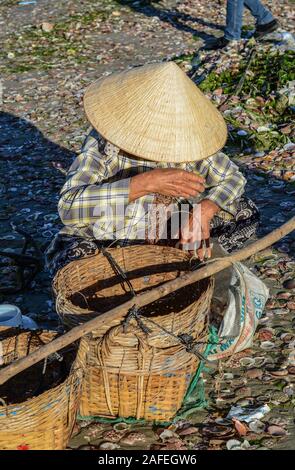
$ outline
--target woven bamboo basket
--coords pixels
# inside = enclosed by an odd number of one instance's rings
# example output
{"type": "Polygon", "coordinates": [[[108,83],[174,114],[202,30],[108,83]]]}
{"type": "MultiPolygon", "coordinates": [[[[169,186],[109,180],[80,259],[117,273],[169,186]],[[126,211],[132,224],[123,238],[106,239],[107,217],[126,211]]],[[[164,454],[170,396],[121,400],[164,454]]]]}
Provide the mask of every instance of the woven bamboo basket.
{"type": "Polygon", "coordinates": [[[181,406],[186,392],[199,364],[199,359],[186,351],[182,345],[159,348],[149,344],[149,335],[145,336],[136,325],[130,325],[125,333],[122,326],[113,327],[105,335],[102,340],[90,340],[90,352],[84,380],[80,405],[80,415],[84,417],[95,416],[100,416],[108,418],[126,418],[131,417],[153,421],[170,421],[181,406]]]}
{"type": "MultiPolygon", "coordinates": [[[[24,371],[11,379],[0,387],[0,450],[58,450],[66,448],[74,425],[80,397],[82,380],[88,346],[84,340],[79,344],[78,353],[75,345],[47,358],[46,367],[44,361],[24,371]]],[[[17,359],[24,357],[56,338],[57,333],[52,331],[27,331],[11,328],[9,329],[0,329],[0,366],[4,367],[17,359]]]]}
{"type": "MultiPolygon", "coordinates": [[[[63,323],[70,328],[89,320],[104,312],[119,305],[133,297],[129,287],[115,271],[108,258],[102,252],[70,263],[57,273],[53,282],[53,288],[56,298],[56,309],[63,323]]],[[[167,335],[163,337],[163,332],[156,324],[175,334],[186,333],[196,339],[203,330],[205,320],[209,309],[213,291],[213,279],[205,279],[200,282],[184,287],[141,309],[141,315],[154,321],[155,325],[149,324],[150,336],[154,338],[154,345],[167,346],[176,344],[174,339],[167,335]]],[[[175,248],[153,245],[139,245],[120,248],[113,248],[106,250],[121,268],[132,285],[134,292],[138,294],[176,278],[184,272],[190,270],[190,256],[185,252],[175,248]]],[[[119,324],[121,320],[111,322],[106,319],[104,326],[98,331],[93,332],[94,336],[101,337],[112,327],[119,324]]]]}
{"type": "MultiPolygon", "coordinates": [[[[185,348],[180,342],[178,335],[186,334],[193,340],[206,342],[207,320],[213,289],[213,279],[207,279],[178,290],[140,309],[141,327],[133,317],[126,326],[123,314],[121,319],[111,322],[106,318],[101,329],[92,333],[92,337],[87,339],[89,346],[87,365],[83,382],[80,415],[84,416],[127,417],[143,418],[147,420],[165,421],[170,420],[181,406],[186,391],[199,363],[198,357],[186,352],[185,348]],[[142,325],[149,330],[147,336],[142,329],[142,325]]],[[[141,245],[121,248],[113,248],[71,263],[58,272],[54,280],[53,286],[56,297],[56,308],[63,322],[69,327],[73,327],[123,303],[138,294],[176,278],[191,268],[188,254],[176,248],[153,245],[141,245]],[[123,270],[128,281],[123,280],[112,260],[123,270]]]]}

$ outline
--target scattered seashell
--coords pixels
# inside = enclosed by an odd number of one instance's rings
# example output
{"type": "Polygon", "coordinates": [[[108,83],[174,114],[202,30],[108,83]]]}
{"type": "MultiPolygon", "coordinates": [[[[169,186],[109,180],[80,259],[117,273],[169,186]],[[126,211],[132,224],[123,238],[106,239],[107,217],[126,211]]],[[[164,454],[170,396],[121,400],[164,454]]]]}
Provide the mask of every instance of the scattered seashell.
{"type": "Polygon", "coordinates": [[[271,397],[271,402],[275,404],[283,403],[287,403],[290,399],[290,398],[286,393],[279,391],[273,391],[271,397]]]}
{"type": "Polygon", "coordinates": [[[250,423],[249,424],[249,429],[253,432],[257,434],[260,434],[264,432],[265,428],[265,423],[259,420],[255,420],[250,423]]]}
{"type": "Polygon", "coordinates": [[[295,340],[294,339],[288,343],[288,349],[295,349],[295,340]]]}
{"type": "Polygon", "coordinates": [[[191,426],[190,427],[183,429],[182,429],[178,431],[178,435],[183,436],[194,434],[198,433],[199,431],[199,429],[195,427],[191,426]]]}
{"type": "Polygon", "coordinates": [[[269,323],[270,320],[269,315],[270,314],[267,314],[268,316],[263,317],[259,319],[259,324],[263,325],[269,323]]]}
{"type": "Polygon", "coordinates": [[[257,152],[253,155],[256,157],[263,157],[265,154],[265,152],[261,151],[259,152],[257,152]]]}
{"type": "Polygon", "coordinates": [[[263,445],[268,449],[268,450],[273,448],[276,444],[276,440],[272,438],[266,438],[262,440],[263,445]]]}
{"type": "Polygon", "coordinates": [[[254,368],[256,369],[251,369],[247,371],[246,372],[246,377],[250,378],[251,379],[258,379],[262,377],[263,373],[264,372],[260,369],[254,368]]]}
{"type": "Polygon", "coordinates": [[[122,432],[121,430],[121,432],[113,430],[110,430],[103,433],[103,437],[106,441],[113,442],[119,442],[120,440],[123,436],[124,431],[122,432]]]}
{"type": "Polygon", "coordinates": [[[211,425],[210,427],[208,426],[203,428],[202,430],[202,434],[209,437],[217,436],[221,436],[225,437],[225,436],[229,437],[229,436],[234,434],[232,427],[228,426],[220,425],[211,425]]]}
{"type": "Polygon", "coordinates": [[[289,367],[288,368],[288,373],[291,375],[295,375],[295,367],[293,366],[289,367]]]}
{"type": "Polygon", "coordinates": [[[268,341],[262,341],[260,345],[261,349],[266,350],[266,351],[271,350],[275,347],[275,343],[268,341]]]}
{"type": "Polygon", "coordinates": [[[118,444],[111,442],[104,442],[100,444],[99,447],[100,450],[111,450],[120,449],[120,446],[118,444]]]}
{"type": "Polygon", "coordinates": [[[295,302],[294,300],[292,301],[287,302],[287,308],[291,310],[295,310],[295,302]]]}
{"type": "Polygon", "coordinates": [[[276,297],[278,300],[282,300],[289,299],[292,295],[292,293],[288,292],[281,292],[279,293],[278,293],[276,297]]]}
{"type": "Polygon", "coordinates": [[[79,425],[81,429],[86,428],[88,428],[94,424],[94,422],[91,423],[90,421],[90,424],[88,420],[81,420],[80,422],[79,420],[79,425]]]}
{"type": "Polygon", "coordinates": [[[275,363],[274,359],[272,357],[268,356],[269,357],[265,357],[265,365],[270,366],[270,365],[274,365],[275,363]]]}
{"type": "Polygon", "coordinates": [[[253,400],[248,397],[246,398],[243,397],[238,400],[237,400],[236,404],[242,406],[240,407],[245,407],[251,405],[253,402],[253,400]]]}
{"type": "Polygon", "coordinates": [[[261,376],[261,381],[264,382],[269,382],[275,379],[274,378],[274,377],[269,374],[264,373],[262,377],[261,376]]]}
{"type": "Polygon", "coordinates": [[[254,356],[255,366],[257,367],[261,367],[265,364],[266,360],[266,358],[265,357],[257,356],[255,358],[254,356]]]}
{"type": "Polygon", "coordinates": [[[130,425],[130,424],[122,422],[118,422],[120,423],[116,423],[113,425],[113,429],[116,431],[125,431],[129,430],[131,426],[130,425]]]}
{"type": "Polygon", "coordinates": [[[240,450],[241,446],[241,442],[237,440],[233,439],[231,439],[227,441],[226,446],[227,450],[240,450]]]}
{"type": "Polygon", "coordinates": [[[103,428],[101,424],[93,424],[95,423],[91,424],[87,427],[87,434],[92,438],[97,436],[101,433],[103,428]]]}
{"type": "Polygon", "coordinates": [[[231,373],[224,373],[223,375],[223,379],[226,381],[235,379],[234,378],[234,375],[231,373]]]}
{"type": "Polygon", "coordinates": [[[227,400],[222,399],[224,398],[218,397],[216,399],[216,405],[222,405],[227,402],[225,401],[227,400]]]}
{"type": "Polygon", "coordinates": [[[279,309],[274,309],[272,310],[273,314],[280,315],[284,315],[289,313],[289,309],[287,308],[281,308],[279,309]]]}
{"type": "Polygon", "coordinates": [[[164,442],[166,443],[155,444],[151,447],[153,451],[154,450],[187,450],[187,448],[184,442],[178,438],[171,438],[166,441],[164,442]]]}
{"type": "Polygon", "coordinates": [[[268,328],[264,328],[259,330],[257,335],[259,340],[262,341],[267,341],[271,339],[274,335],[274,333],[272,329],[268,328]]]}
{"type": "Polygon", "coordinates": [[[263,126],[261,126],[257,128],[257,132],[259,133],[270,132],[271,129],[269,127],[263,126]]]}
{"type": "MultiPolygon", "coordinates": [[[[295,366],[295,351],[293,351],[289,354],[288,359],[288,364],[292,365],[290,366],[295,366]]],[[[288,370],[290,374],[290,367],[288,370]]]]}
{"type": "Polygon", "coordinates": [[[237,395],[246,397],[251,396],[252,391],[251,388],[252,387],[243,387],[236,389],[236,395],[237,395]]]}
{"type": "Polygon", "coordinates": [[[258,395],[256,398],[256,400],[258,404],[261,403],[261,404],[269,401],[270,399],[270,397],[268,393],[263,394],[265,395],[258,395]]]}
{"type": "Polygon", "coordinates": [[[294,338],[293,334],[289,333],[285,333],[281,334],[280,338],[284,343],[288,343],[294,338]]]}
{"type": "Polygon", "coordinates": [[[280,377],[288,375],[288,371],[285,369],[276,369],[278,370],[273,370],[269,371],[270,374],[276,377],[280,377]]]}
{"type": "Polygon", "coordinates": [[[81,450],[85,451],[88,450],[94,450],[95,448],[95,447],[89,444],[87,444],[89,445],[85,444],[80,446],[76,449],[80,451],[81,450]]]}
{"type": "Polygon", "coordinates": [[[277,300],[273,299],[270,299],[266,304],[266,309],[273,309],[278,307],[279,306],[277,300]]]}
{"type": "Polygon", "coordinates": [[[271,269],[265,269],[267,270],[263,273],[267,276],[270,277],[274,276],[275,277],[279,276],[279,274],[280,274],[278,270],[273,268],[269,268],[271,269]]]}
{"type": "Polygon", "coordinates": [[[220,439],[210,439],[209,444],[210,448],[211,447],[217,448],[216,447],[220,448],[224,445],[224,441],[220,439]]]}
{"type": "Polygon", "coordinates": [[[243,436],[247,434],[248,430],[247,426],[238,420],[237,419],[233,419],[235,429],[236,429],[239,435],[239,436],[243,436]]]}
{"type": "Polygon", "coordinates": [[[283,282],[283,287],[287,289],[294,289],[295,287],[295,279],[293,278],[294,279],[289,279],[283,282]]]}
{"type": "Polygon", "coordinates": [[[289,422],[289,418],[280,416],[272,416],[274,417],[270,417],[269,420],[268,425],[278,425],[282,427],[286,427],[287,426],[289,422]]]}
{"type": "Polygon", "coordinates": [[[247,450],[250,449],[251,446],[249,442],[247,441],[249,440],[244,440],[241,446],[242,451],[243,450],[247,450]]]}
{"type": "Polygon", "coordinates": [[[254,366],[255,365],[255,361],[254,358],[246,357],[244,357],[240,359],[239,362],[242,367],[245,367],[249,368],[254,366]]]}
{"type": "Polygon", "coordinates": [[[266,432],[274,436],[283,436],[287,434],[287,431],[283,428],[281,426],[275,425],[271,425],[267,428],[266,432]]]}
{"type": "Polygon", "coordinates": [[[143,442],[146,440],[146,435],[142,432],[134,431],[123,437],[120,442],[121,445],[130,445],[130,446],[138,443],[143,442]]]}
{"type": "Polygon", "coordinates": [[[166,429],[160,433],[159,436],[162,441],[166,441],[164,440],[174,437],[178,436],[174,433],[174,432],[168,429],[166,429]]]}
{"type": "Polygon", "coordinates": [[[53,30],[54,26],[54,24],[47,22],[43,22],[41,26],[42,30],[45,32],[51,32],[53,30]]]}
{"type": "Polygon", "coordinates": [[[247,131],[243,130],[240,130],[236,133],[240,136],[247,136],[248,135],[247,131]]]}
{"type": "Polygon", "coordinates": [[[285,144],[283,148],[283,149],[287,151],[291,151],[295,149],[295,144],[291,142],[288,142],[290,143],[285,144]]]}
{"type": "Polygon", "coordinates": [[[286,385],[288,386],[284,387],[283,392],[290,397],[292,397],[294,394],[294,389],[293,384],[289,384],[291,385],[286,385]]]}

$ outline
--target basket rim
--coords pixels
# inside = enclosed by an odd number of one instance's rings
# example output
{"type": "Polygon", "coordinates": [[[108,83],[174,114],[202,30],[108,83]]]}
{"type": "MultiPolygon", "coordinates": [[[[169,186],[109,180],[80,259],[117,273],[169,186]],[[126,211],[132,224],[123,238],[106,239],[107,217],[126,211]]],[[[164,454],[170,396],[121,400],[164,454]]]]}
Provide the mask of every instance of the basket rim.
{"type": "MultiPolygon", "coordinates": [[[[78,373],[82,368],[81,366],[77,367],[71,367],[63,381],[54,387],[50,388],[43,392],[38,395],[31,397],[26,400],[19,403],[12,403],[5,405],[1,405],[0,401],[0,420],[3,418],[7,418],[7,411],[12,411],[16,409],[20,412],[24,408],[30,405],[30,403],[43,399],[47,396],[57,392],[58,390],[63,388],[70,379],[70,382],[79,379],[78,373]],[[2,415],[2,410],[4,410],[4,415],[2,415]]],[[[11,330],[17,331],[19,334],[28,333],[35,333],[39,332],[47,334],[47,333],[52,334],[53,337],[61,335],[57,331],[53,330],[44,330],[41,328],[37,330],[32,330],[12,327],[10,328],[5,328],[5,332],[11,330]]],[[[79,346],[76,352],[76,357],[73,362],[73,366],[77,360],[79,352],[79,346]]],[[[3,371],[7,366],[15,361],[11,361],[3,367],[3,371]]],[[[15,334],[7,338],[15,338],[19,335],[15,334]]],[[[2,332],[0,328],[0,344],[1,342],[1,334],[2,332]]],[[[58,400],[62,400],[61,396],[58,400]]],[[[71,383],[68,384],[71,385],[71,383]]]]}

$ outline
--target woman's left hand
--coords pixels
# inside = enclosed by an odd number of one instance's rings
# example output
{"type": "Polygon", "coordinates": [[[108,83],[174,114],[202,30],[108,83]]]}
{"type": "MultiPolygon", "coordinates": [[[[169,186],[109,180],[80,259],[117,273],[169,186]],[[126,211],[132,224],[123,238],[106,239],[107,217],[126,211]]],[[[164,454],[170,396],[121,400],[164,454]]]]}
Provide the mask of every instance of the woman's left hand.
{"type": "Polygon", "coordinates": [[[200,247],[197,249],[197,255],[200,260],[203,261],[205,257],[210,258],[212,254],[211,250],[210,239],[210,223],[215,214],[216,214],[220,211],[220,207],[212,201],[208,199],[204,199],[199,205],[201,210],[196,210],[191,213],[187,224],[181,232],[180,243],[182,245],[188,245],[189,249],[191,245],[195,244],[200,247]]]}

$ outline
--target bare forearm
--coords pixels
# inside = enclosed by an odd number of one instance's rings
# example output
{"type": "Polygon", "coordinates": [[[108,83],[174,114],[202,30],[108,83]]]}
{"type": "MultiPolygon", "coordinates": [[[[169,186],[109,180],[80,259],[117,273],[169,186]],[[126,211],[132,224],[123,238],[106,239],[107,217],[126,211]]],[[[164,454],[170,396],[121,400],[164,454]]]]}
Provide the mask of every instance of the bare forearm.
{"type": "Polygon", "coordinates": [[[143,196],[147,195],[150,191],[147,183],[149,178],[148,173],[142,173],[130,178],[129,197],[129,203],[130,203],[143,196]]]}
{"type": "Polygon", "coordinates": [[[163,169],[157,168],[135,176],[131,178],[129,189],[129,202],[132,202],[137,199],[148,194],[155,193],[159,193],[165,196],[190,198],[195,197],[200,193],[204,191],[204,179],[198,175],[187,171],[174,168],[169,168],[163,169]]]}

